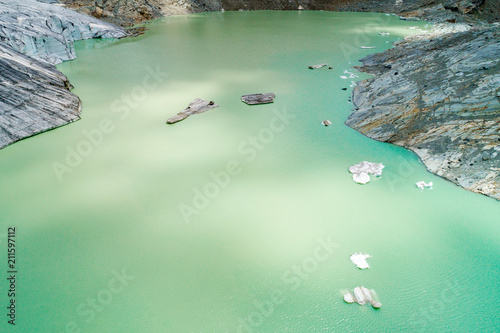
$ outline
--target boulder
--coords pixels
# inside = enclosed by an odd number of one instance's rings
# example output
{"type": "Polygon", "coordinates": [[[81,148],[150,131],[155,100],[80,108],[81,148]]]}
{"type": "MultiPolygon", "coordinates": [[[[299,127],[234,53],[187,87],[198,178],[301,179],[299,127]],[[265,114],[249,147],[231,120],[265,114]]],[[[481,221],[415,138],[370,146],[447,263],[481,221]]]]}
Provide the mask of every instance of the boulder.
{"type": "Polygon", "coordinates": [[[167,120],[167,124],[173,124],[183,120],[194,114],[198,114],[202,113],[219,106],[212,101],[205,100],[201,98],[197,98],[191,102],[188,107],[183,110],[183,111],[172,117],[167,120]]]}
{"type": "Polygon", "coordinates": [[[241,96],[241,100],[245,103],[249,105],[253,105],[264,104],[272,103],[274,102],[274,98],[276,97],[274,93],[267,93],[265,94],[260,93],[256,94],[252,94],[246,95],[241,96]]]}

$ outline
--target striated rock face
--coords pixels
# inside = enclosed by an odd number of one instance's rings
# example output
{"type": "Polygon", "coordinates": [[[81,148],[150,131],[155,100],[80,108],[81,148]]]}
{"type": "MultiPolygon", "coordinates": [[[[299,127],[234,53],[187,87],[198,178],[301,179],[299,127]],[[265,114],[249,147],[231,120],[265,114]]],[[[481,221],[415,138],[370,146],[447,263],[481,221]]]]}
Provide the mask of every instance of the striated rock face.
{"type": "Polygon", "coordinates": [[[414,151],[430,171],[465,188],[500,200],[500,30],[498,26],[484,26],[461,32],[448,34],[416,36],[398,43],[394,49],[364,58],[360,70],[377,76],[372,79],[363,81],[354,89],[353,100],[356,110],[349,118],[346,124],[371,138],[405,147],[414,151]]]}
{"type": "Polygon", "coordinates": [[[79,97],[70,92],[70,84],[66,77],[53,66],[26,56],[15,51],[9,47],[0,44],[0,79],[2,83],[0,87],[0,149],[10,144],[29,136],[64,125],[79,119],[81,104],[79,97]]]}
{"type": "Polygon", "coordinates": [[[76,58],[73,46],[73,41],[92,38],[119,38],[127,36],[127,32],[121,28],[55,5],[43,3],[31,0],[0,0],[0,41],[17,51],[52,64],[76,58]]]}
{"type": "Polygon", "coordinates": [[[79,119],[81,107],[80,99],[69,91],[71,86],[66,77],[52,65],[75,58],[73,41],[81,39],[105,37],[125,37],[128,33],[121,28],[75,12],[51,4],[28,0],[0,0],[0,149],[21,139],[61,126],[79,119]]]}

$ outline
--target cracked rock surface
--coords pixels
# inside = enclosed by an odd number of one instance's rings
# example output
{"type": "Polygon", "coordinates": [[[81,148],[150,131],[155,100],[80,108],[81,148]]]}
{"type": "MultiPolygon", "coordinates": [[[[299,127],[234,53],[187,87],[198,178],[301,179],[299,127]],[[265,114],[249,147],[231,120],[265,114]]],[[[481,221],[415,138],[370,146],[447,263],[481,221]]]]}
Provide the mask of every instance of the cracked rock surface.
{"type": "Polygon", "coordinates": [[[405,147],[415,152],[430,171],[467,189],[500,200],[500,30],[498,26],[485,25],[457,33],[421,35],[407,38],[388,51],[363,58],[360,70],[377,76],[359,83],[353,92],[353,102],[356,109],[345,123],[351,127],[371,138],[405,147]]]}
{"type": "Polygon", "coordinates": [[[0,0],[0,149],[22,139],[66,124],[80,119],[81,103],[78,97],[70,92],[71,85],[66,76],[55,68],[54,64],[75,58],[73,42],[77,40],[92,38],[123,37],[128,35],[124,29],[52,4],[28,0],[0,0]]]}
{"type": "Polygon", "coordinates": [[[70,84],[66,76],[59,71],[53,66],[24,55],[0,43],[0,148],[32,135],[61,126],[79,119],[81,104],[80,99],[69,90],[70,84]]]}
{"type": "Polygon", "coordinates": [[[0,0],[0,41],[6,45],[21,53],[52,64],[57,64],[64,61],[76,58],[73,45],[73,41],[92,38],[119,38],[127,36],[127,32],[122,28],[100,21],[95,18],[80,14],[62,7],[51,4],[43,3],[31,0],[0,0]]]}

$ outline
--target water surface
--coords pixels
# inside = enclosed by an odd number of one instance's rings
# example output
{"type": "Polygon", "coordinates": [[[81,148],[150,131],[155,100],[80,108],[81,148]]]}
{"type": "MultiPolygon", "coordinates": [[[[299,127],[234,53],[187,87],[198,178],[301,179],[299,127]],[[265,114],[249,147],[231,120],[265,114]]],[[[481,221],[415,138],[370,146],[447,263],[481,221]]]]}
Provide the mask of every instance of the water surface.
{"type": "MultiPolygon", "coordinates": [[[[171,17],[150,23],[145,36],[117,41],[88,41],[76,43],[78,59],[58,66],[70,79],[83,102],[82,120],[18,143],[0,151],[0,220],[2,224],[2,262],[6,262],[5,239],[7,225],[17,226],[18,270],[18,319],[16,329],[21,332],[70,332],[74,327],[85,332],[367,332],[421,331],[438,332],[483,332],[500,330],[498,320],[500,232],[500,205],[495,201],[463,190],[425,171],[415,155],[401,148],[373,141],[343,125],[353,107],[349,102],[352,82],[365,77],[343,79],[362,56],[389,48],[389,42],[418,31],[410,26],[424,27],[425,23],[404,21],[382,14],[314,12],[235,12],[171,17]],[[375,289],[384,307],[379,310],[342,302],[342,291],[361,285],[375,289]],[[385,163],[384,175],[364,186],[353,183],[347,167],[364,160],[385,163]],[[168,127],[164,121],[186,107],[196,96],[215,101],[221,107],[168,127]],[[275,104],[249,107],[240,101],[241,94],[275,92],[275,104]],[[360,251],[371,254],[370,270],[360,271],[349,260],[350,254],[360,251]],[[422,180],[434,182],[434,190],[421,192],[413,185],[422,180]],[[306,66],[327,62],[333,69],[309,70],[306,66]],[[319,123],[326,118],[334,124],[326,128],[319,123]]],[[[1,331],[14,331],[2,316],[1,331]]],[[[8,297],[2,291],[2,309],[8,297]]]]}

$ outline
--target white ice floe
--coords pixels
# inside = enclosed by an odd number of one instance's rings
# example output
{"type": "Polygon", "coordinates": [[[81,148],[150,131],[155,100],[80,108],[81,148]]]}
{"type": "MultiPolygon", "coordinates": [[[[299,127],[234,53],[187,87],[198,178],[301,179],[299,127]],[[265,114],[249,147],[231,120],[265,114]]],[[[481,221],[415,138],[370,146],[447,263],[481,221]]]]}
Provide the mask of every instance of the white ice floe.
{"type": "Polygon", "coordinates": [[[359,48],[364,49],[375,49],[375,46],[362,46],[359,48]]]}
{"type": "Polygon", "coordinates": [[[348,79],[348,77],[346,76],[340,76],[340,78],[344,79],[348,79]]]}
{"type": "Polygon", "coordinates": [[[345,294],[344,295],[344,301],[348,303],[354,303],[355,301],[354,296],[349,292],[345,294]]]}
{"type": "Polygon", "coordinates": [[[387,32],[379,32],[379,35],[383,36],[387,36],[391,34],[387,32]]]}
{"type": "Polygon", "coordinates": [[[344,79],[351,78],[351,79],[359,77],[359,75],[357,73],[351,72],[347,70],[344,70],[343,74],[349,75],[347,76],[342,76],[340,77],[344,79]]]}
{"type": "Polygon", "coordinates": [[[351,85],[348,87],[356,87],[357,85],[355,81],[351,81],[351,85]]]}
{"type": "Polygon", "coordinates": [[[327,120],[325,120],[321,122],[323,125],[327,127],[328,126],[332,124],[331,121],[327,120]]]}
{"type": "Polygon", "coordinates": [[[433,182],[426,183],[423,181],[419,181],[421,182],[417,182],[416,185],[419,189],[424,190],[426,188],[432,189],[433,186],[433,182]]]}
{"type": "Polygon", "coordinates": [[[363,287],[358,287],[354,288],[353,293],[348,292],[344,294],[343,298],[346,303],[353,303],[355,302],[361,305],[365,305],[366,303],[370,303],[373,307],[377,309],[381,307],[381,303],[375,300],[376,298],[376,294],[374,290],[370,290],[362,286],[363,287]]]}
{"type": "Polygon", "coordinates": [[[369,174],[376,176],[381,176],[382,170],[385,166],[380,163],[375,163],[364,161],[360,163],[355,165],[354,165],[349,168],[349,172],[353,174],[353,180],[357,183],[361,184],[365,184],[369,182],[370,178],[369,174]]]}
{"type": "Polygon", "coordinates": [[[354,181],[359,184],[365,184],[369,182],[370,180],[370,176],[366,173],[360,173],[358,174],[353,174],[353,176],[352,176],[354,181]]]}
{"type": "Polygon", "coordinates": [[[368,254],[364,254],[360,252],[359,253],[355,253],[350,256],[350,260],[359,268],[362,269],[366,269],[370,267],[367,262],[366,260],[372,257],[368,254]]]}

